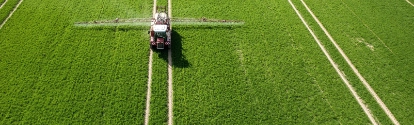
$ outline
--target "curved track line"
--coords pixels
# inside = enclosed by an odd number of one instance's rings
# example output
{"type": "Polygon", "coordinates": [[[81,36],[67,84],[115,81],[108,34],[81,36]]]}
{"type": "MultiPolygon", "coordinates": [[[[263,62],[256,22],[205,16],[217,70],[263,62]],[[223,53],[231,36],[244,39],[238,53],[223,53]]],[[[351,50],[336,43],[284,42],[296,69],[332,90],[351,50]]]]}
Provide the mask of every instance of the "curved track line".
{"type": "MultiPolygon", "coordinates": [[[[148,71],[148,81],[146,102],[145,119],[144,124],[147,125],[148,125],[149,121],[150,111],[151,92],[152,76],[152,68],[153,56],[153,52],[150,46],[149,58],[148,71]]],[[[153,7],[153,16],[155,16],[156,10],[156,0],[154,0],[153,7]]]]}
{"type": "Polygon", "coordinates": [[[399,123],[392,113],[391,112],[379,97],[365,79],[359,72],[356,68],[352,63],[351,61],[346,55],[343,51],[335,41],[330,34],[323,25],[314,14],[303,0],[301,0],[302,4],[306,7],[307,11],[311,14],[314,19],[322,29],[327,36],[334,45],[339,52],[346,61],[350,67],[351,67],[354,72],[370,93],[375,99],[376,101],[381,107],[387,115],[395,125],[399,125],[399,123]]]}
{"type": "Polygon", "coordinates": [[[414,6],[414,4],[412,3],[408,0],[405,1],[407,2],[413,6],[414,6]]]}
{"type": "Polygon", "coordinates": [[[1,6],[0,4],[0,9],[6,4],[8,0],[5,0],[2,4],[1,6]]]}
{"type": "Polygon", "coordinates": [[[288,0],[294,10],[304,24],[315,40],[323,52],[328,59],[331,64],[334,68],[335,70],[342,80],[346,85],[351,92],[354,97],[363,110],[370,120],[372,124],[377,125],[377,123],[374,118],[367,105],[364,104],[362,99],[359,97],[357,93],[349,82],[346,78],[345,76],[339,68],[338,66],[333,60],[325,48],[315,34],[308,24],[304,19],[293,3],[292,4],[291,0],[288,0]]]}
{"type": "MultiPolygon", "coordinates": [[[[172,62],[172,58],[171,53],[172,55],[171,49],[168,49],[168,125],[172,125],[173,123],[173,86],[172,82],[173,84],[172,62]]],[[[169,18],[172,18],[172,5],[171,0],[168,0],[168,12],[169,18]]],[[[170,27],[172,31],[172,26],[170,23],[170,27]]]]}
{"type": "Polygon", "coordinates": [[[13,11],[11,12],[10,13],[6,19],[4,20],[0,26],[0,29],[3,27],[8,20],[18,8],[23,1],[24,0],[20,0],[18,4],[14,7],[13,11]]]}

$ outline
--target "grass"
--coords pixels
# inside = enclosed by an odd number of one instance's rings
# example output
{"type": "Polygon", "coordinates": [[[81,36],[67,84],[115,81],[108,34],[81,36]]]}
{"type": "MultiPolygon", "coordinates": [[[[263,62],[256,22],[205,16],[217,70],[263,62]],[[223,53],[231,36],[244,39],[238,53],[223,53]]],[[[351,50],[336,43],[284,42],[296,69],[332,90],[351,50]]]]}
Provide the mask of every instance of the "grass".
{"type": "MultiPolygon", "coordinates": [[[[413,80],[409,72],[412,72],[410,66],[412,58],[406,55],[413,52],[408,48],[412,48],[410,31],[414,31],[413,25],[409,23],[413,20],[407,17],[413,16],[410,12],[411,8],[405,1],[376,2],[368,1],[361,3],[354,1],[332,2],[317,2],[308,1],[309,5],[331,33],[341,47],[346,53],[355,65],[388,107],[393,113],[399,122],[403,124],[412,121],[409,116],[410,112],[405,111],[411,107],[410,99],[406,97],[412,93],[409,83],[413,80]],[[366,44],[371,44],[374,48],[372,51],[366,44]],[[396,5],[400,9],[393,9],[396,5]],[[346,25],[337,25],[340,22],[346,25]],[[403,107],[400,105],[406,105],[403,107]],[[389,20],[391,18],[394,20],[389,20]]],[[[375,113],[379,118],[379,121],[386,124],[390,123],[389,119],[376,103],[373,99],[366,99],[367,103],[371,103],[370,107],[376,108],[375,113]]],[[[366,98],[370,97],[367,93],[365,88],[361,86],[358,80],[353,84],[359,89],[361,93],[366,93],[366,98]]],[[[353,74],[351,71],[347,74],[353,74]]]]}
{"type": "MultiPolygon", "coordinates": [[[[118,16],[135,16],[121,11],[112,11],[120,9],[118,4],[102,4],[110,1],[90,2],[73,1],[67,2],[48,0],[35,2],[24,1],[22,4],[2,30],[0,30],[1,57],[0,64],[0,84],[0,95],[1,99],[0,118],[1,124],[25,124],[29,123],[48,124],[116,124],[142,124],[145,105],[146,84],[147,76],[148,47],[146,42],[139,42],[146,40],[146,31],[123,28],[115,28],[89,29],[73,27],[73,22],[98,18],[114,18],[118,16]],[[110,12],[113,17],[103,16],[110,12]]],[[[132,11],[141,12],[140,8],[132,5],[123,9],[132,11]]],[[[140,3],[151,8],[151,4],[140,3]]]]}
{"type": "MultiPolygon", "coordinates": [[[[236,26],[174,26],[172,47],[174,83],[174,123],[181,124],[361,124],[370,122],[345,85],[341,80],[290,5],[287,0],[269,1],[225,1],[215,0],[205,1],[199,0],[187,1],[173,1],[173,17],[243,20],[245,24],[236,26]]],[[[69,1],[44,0],[42,1],[24,1],[0,32],[0,124],[142,124],[144,120],[148,65],[148,37],[146,28],[129,26],[77,27],[73,22],[151,17],[153,1],[148,0],[142,1],[131,0],[69,1]]],[[[388,1],[384,2],[345,0],[343,2],[335,1],[306,1],[363,75],[402,124],[413,122],[412,112],[411,85],[413,79],[409,76],[412,72],[412,30],[413,32],[411,6],[403,1],[388,1]],[[371,29],[394,52],[392,53],[372,34],[371,29]],[[369,49],[368,44],[375,46],[373,52],[369,49]]],[[[154,56],[150,124],[167,124],[167,51],[155,51],[154,56]]],[[[383,124],[391,123],[382,111],[339,55],[299,1],[294,1],[300,10],[351,82],[372,110],[378,120],[383,124]]],[[[15,6],[10,0],[0,11],[0,18],[15,6]]],[[[167,0],[158,1],[158,5],[167,5],[167,0]]]]}
{"type": "MultiPolygon", "coordinates": [[[[7,18],[10,13],[18,3],[20,1],[18,0],[8,0],[8,1],[0,10],[1,14],[0,12],[0,23],[1,23],[7,18]]],[[[2,3],[4,2],[0,3],[0,6],[2,3]]]]}
{"type": "Polygon", "coordinates": [[[166,124],[168,119],[167,114],[168,109],[167,106],[167,86],[168,88],[167,79],[168,75],[167,74],[167,63],[165,59],[167,58],[167,51],[165,50],[154,50],[153,63],[153,73],[152,88],[151,104],[150,117],[149,124],[159,125],[160,124],[166,124]]]}
{"type": "MultiPolygon", "coordinates": [[[[381,123],[386,123],[390,124],[391,122],[386,115],[382,111],[380,107],[362,84],[358,78],[351,69],[341,55],[334,46],[325,34],[321,29],[317,23],[316,23],[300,1],[296,1],[295,5],[299,5],[298,8],[302,13],[305,17],[310,25],[316,28],[313,28],[314,32],[318,35],[325,47],[327,49],[334,59],[334,60],[339,67],[341,71],[345,74],[350,83],[353,87],[358,93],[358,94],[374,115],[375,119],[381,123]]],[[[332,7],[334,8],[325,8],[328,9],[337,9],[337,7],[332,7]]],[[[339,42],[338,39],[335,38],[336,41],[339,42]]],[[[370,51],[368,47],[366,51],[370,51]]],[[[343,51],[347,52],[347,49],[343,51]]],[[[345,11],[343,10],[337,10],[340,11],[345,11]]]]}
{"type": "Polygon", "coordinates": [[[194,3],[174,4],[174,16],[179,17],[205,17],[244,20],[246,25],[239,28],[219,28],[193,29],[189,28],[176,30],[182,37],[183,54],[191,65],[187,67],[174,69],[175,100],[176,122],[188,124],[207,124],[211,123],[224,124],[228,123],[241,124],[290,124],[309,123],[320,124],[357,123],[368,123],[368,120],[347,89],[339,78],[300,21],[286,1],[273,2],[269,1],[239,3],[235,2],[211,1],[194,1],[194,3]],[[215,6],[210,9],[204,5],[215,6]]]}

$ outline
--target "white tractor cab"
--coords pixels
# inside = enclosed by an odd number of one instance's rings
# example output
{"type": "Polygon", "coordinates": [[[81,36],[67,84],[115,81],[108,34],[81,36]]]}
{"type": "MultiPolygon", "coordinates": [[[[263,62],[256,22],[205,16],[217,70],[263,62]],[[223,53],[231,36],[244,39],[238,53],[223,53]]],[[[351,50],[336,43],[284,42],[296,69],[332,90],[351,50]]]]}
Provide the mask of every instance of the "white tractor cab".
{"type": "Polygon", "coordinates": [[[164,49],[164,46],[168,46],[168,48],[171,48],[171,31],[169,28],[170,23],[166,13],[156,13],[155,15],[156,19],[153,19],[152,23],[151,21],[151,28],[149,32],[151,37],[150,42],[151,47],[156,45],[156,49],[164,49]]]}
{"type": "Polygon", "coordinates": [[[164,45],[166,41],[167,35],[166,36],[167,25],[155,25],[154,28],[155,35],[156,41],[156,45],[157,49],[164,49],[164,45]]]}

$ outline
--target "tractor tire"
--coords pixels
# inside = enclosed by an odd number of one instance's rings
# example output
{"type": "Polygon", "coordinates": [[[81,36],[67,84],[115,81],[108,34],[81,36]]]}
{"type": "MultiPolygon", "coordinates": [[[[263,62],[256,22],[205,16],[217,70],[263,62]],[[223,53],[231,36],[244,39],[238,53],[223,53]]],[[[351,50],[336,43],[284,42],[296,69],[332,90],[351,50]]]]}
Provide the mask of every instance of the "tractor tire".
{"type": "Polygon", "coordinates": [[[171,44],[169,44],[168,47],[168,49],[171,49],[171,44]]]}

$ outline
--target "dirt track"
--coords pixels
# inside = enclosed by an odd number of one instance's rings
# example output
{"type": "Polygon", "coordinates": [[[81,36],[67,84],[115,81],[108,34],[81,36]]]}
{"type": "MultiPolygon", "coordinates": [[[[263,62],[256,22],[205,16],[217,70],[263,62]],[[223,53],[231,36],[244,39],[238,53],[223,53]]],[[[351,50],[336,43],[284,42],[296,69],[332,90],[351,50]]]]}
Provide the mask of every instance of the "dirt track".
{"type": "Polygon", "coordinates": [[[372,124],[377,125],[377,123],[375,120],[373,115],[370,111],[368,107],[368,106],[363,103],[364,102],[360,97],[352,86],[346,78],[345,74],[342,73],[338,66],[333,60],[325,48],[315,34],[308,24],[302,16],[295,6],[291,1],[292,0],[288,0],[294,10],[306,27],[313,37],[325,55],[328,59],[331,64],[334,68],[335,70],[342,80],[346,85],[351,92],[354,97],[363,110],[370,120],[372,124]]]}
{"type": "Polygon", "coordinates": [[[149,60],[149,64],[148,67],[149,65],[148,74],[147,92],[146,103],[145,118],[145,125],[148,125],[150,112],[150,107],[151,95],[151,91],[152,75],[152,62],[153,52],[150,48],[149,60]]]}
{"type": "MultiPolygon", "coordinates": [[[[172,53],[170,48],[168,51],[168,68],[167,66],[168,72],[168,105],[168,124],[171,125],[173,124],[173,88],[172,81],[173,83],[172,76],[172,57],[171,55],[172,53]]],[[[151,91],[152,75],[152,64],[153,52],[151,48],[150,50],[149,60],[148,79],[147,98],[146,103],[145,120],[144,124],[147,125],[148,125],[149,121],[150,111],[151,91]]],[[[168,12],[169,18],[173,17],[171,15],[172,8],[171,10],[171,0],[168,0],[168,12]]],[[[154,16],[156,12],[156,8],[157,4],[156,0],[154,0],[153,7],[153,16],[154,16]]],[[[171,28],[172,30],[172,26],[171,24],[171,28]]]]}
{"type": "Polygon", "coordinates": [[[412,3],[408,0],[405,1],[408,2],[410,5],[414,6],[414,4],[412,3]]]}
{"type": "MultiPolygon", "coordinates": [[[[152,76],[152,67],[153,57],[153,53],[152,49],[148,49],[150,50],[149,55],[148,73],[147,93],[146,102],[145,119],[144,124],[147,125],[148,125],[149,121],[150,111],[151,92],[152,76]]],[[[158,1],[154,0],[153,7],[153,16],[155,15],[156,11],[156,4],[157,6],[156,2],[158,1]]]]}
{"type": "Polygon", "coordinates": [[[0,4],[0,9],[6,4],[8,0],[5,0],[2,4],[1,6],[0,4]]]}
{"type": "Polygon", "coordinates": [[[318,23],[319,27],[321,27],[325,34],[329,39],[345,60],[354,72],[358,77],[360,81],[364,84],[365,87],[369,92],[375,100],[381,107],[387,115],[395,125],[399,125],[400,124],[388,108],[375,92],[373,88],[372,88],[354,65],[348,57],[339,46],[332,37],[330,33],[326,29],[315,15],[309,8],[305,1],[301,0],[302,4],[304,5],[306,9],[312,16],[314,20],[318,23]]]}
{"type": "Polygon", "coordinates": [[[172,64],[171,49],[169,49],[168,52],[168,124],[171,125],[173,124],[173,84],[172,86],[173,81],[172,74],[173,76],[172,71],[172,64]]]}
{"type": "MultiPolygon", "coordinates": [[[[4,20],[0,26],[0,30],[3,26],[13,14],[18,8],[23,1],[24,0],[20,0],[18,4],[14,7],[13,11],[11,12],[10,13],[6,19],[4,20]]],[[[6,0],[5,2],[7,2],[6,0]]]]}
{"type": "MultiPolygon", "coordinates": [[[[172,53],[170,48],[168,51],[168,124],[171,125],[173,124],[173,83],[172,85],[173,81],[172,62],[172,53]]],[[[169,18],[172,18],[172,5],[171,0],[168,0],[168,12],[169,18]]],[[[170,25],[171,31],[172,29],[172,25],[170,25]]]]}

